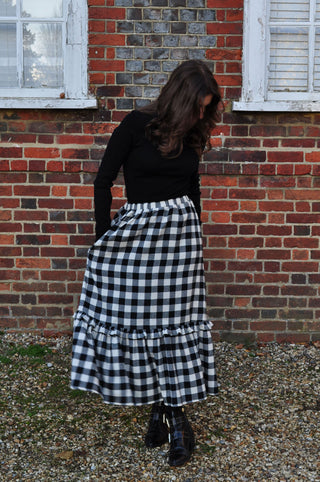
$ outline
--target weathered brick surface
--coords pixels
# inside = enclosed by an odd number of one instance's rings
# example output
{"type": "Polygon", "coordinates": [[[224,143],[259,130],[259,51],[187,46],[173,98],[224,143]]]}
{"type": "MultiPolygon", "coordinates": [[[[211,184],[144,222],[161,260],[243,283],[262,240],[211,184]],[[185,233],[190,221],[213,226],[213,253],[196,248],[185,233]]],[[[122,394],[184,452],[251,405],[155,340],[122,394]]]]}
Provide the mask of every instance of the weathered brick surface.
{"type": "MultiPolygon", "coordinates": [[[[241,75],[243,0],[97,0],[89,0],[89,89],[98,99],[99,109],[86,111],[0,110],[0,174],[1,178],[0,251],[1,256],[0,313],[2,328],[41,331],[49,334],[70,331],[73,311],[77,306],[88,248],[94,240],[92,183],[107,142],[114,128],[127,112],[155,98],[171,72],[182,60],[197,58],[208,61],[220,85],[225,102],[225,114],[212,136],[212,151],[205,156],[201,165],[204,248],[209,315],[214,323],[213,334],[215,340],[302,342],[314,341],[320,337],[319,269],[320,196],[319,113],[232,113],[231,101],[239,98],[241,91],[241,75]]],[[[113,190],[115,211],[123,204],[125,197],[121,173],[113,190]]]]}

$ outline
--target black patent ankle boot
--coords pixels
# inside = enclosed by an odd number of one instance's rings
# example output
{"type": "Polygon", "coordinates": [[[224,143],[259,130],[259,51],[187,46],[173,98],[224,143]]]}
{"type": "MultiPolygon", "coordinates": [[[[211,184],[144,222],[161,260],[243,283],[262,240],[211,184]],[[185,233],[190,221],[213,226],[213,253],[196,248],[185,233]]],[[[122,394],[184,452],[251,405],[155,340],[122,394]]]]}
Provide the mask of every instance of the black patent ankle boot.
{"type": "Polygon", "coordinates": [[[183,465],[190,460],[192,454],[195,446],[195,437],[191,426],[182,407],[166,407],[166,414],[170,429],[170,436],[169,465],[173,467],[178,467],[183,465]]]}
{"type": "Polygon", "coordinates": [[[165,407],[162,403],[160,404],[154,404],[151,411],[148,430],[145,439],[145,443],[146,447],[151,448],[159,447],[168,441],[168,427],[165,418],[165,407]]]}

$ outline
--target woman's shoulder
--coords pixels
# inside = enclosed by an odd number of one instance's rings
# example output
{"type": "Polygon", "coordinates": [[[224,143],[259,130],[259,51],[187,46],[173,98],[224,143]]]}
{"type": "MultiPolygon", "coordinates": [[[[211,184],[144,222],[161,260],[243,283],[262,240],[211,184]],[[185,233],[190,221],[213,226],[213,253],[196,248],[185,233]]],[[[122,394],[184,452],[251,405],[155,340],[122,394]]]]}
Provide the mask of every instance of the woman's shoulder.
{"type": "Polygon", "coordinates": [[[124,126],[129,128],[133,128],[135,130],[145,126],[151,120],[153,116],[151,114],[138,110],[132,110],[131,112],[126,115],[123,119],[121,123],[124,126]]]}

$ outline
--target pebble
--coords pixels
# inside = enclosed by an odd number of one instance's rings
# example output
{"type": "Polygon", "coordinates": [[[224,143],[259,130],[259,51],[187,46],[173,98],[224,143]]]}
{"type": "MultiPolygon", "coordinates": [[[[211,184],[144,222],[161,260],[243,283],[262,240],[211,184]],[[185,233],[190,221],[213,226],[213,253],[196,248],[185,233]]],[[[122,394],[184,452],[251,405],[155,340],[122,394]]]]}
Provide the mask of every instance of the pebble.
{"type": "Polygon", "coordinates": [[[44,338],[29,334],[4,333],[0,343],[0,365],[1,373],[0,396],[0,481],[69,482],[89,481],[94,482],[172,482],[247,482],[320,482],[320,345],[283,345],[273,344],[249,347],[216,342],[216,360],[220,386],[220,394],[185,408],[196,435],[196,449],[189,464],[177,469],[170,468],[167,463],[168,444],[152,451],[144,447],[144,437],[149,417],[149,407],[114,407],[105,405],[98,395],[82,392],[74,392],[69,389],[69,375],[71,351],[70,337],[44,338]],[[29,347],[32,343],[48,347],[42,363],[19,353],[9,355],[16,346],[29,347]]]}

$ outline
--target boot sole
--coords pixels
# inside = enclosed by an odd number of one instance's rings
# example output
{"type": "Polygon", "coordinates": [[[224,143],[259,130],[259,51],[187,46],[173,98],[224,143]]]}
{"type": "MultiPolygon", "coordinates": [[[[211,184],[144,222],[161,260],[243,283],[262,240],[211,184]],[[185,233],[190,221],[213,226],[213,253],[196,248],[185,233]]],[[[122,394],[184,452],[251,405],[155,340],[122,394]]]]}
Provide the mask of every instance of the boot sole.
{"type": "Polygon", "coordinates": [[[189,455],[182,463],[178,464],[173,464],[169,462],[169,466],[173,468],[183,467],[185,465],[189,462],[191,458],[195,448],[195,441],[193,441],[190,449],[190,453],[189,455]]]}

